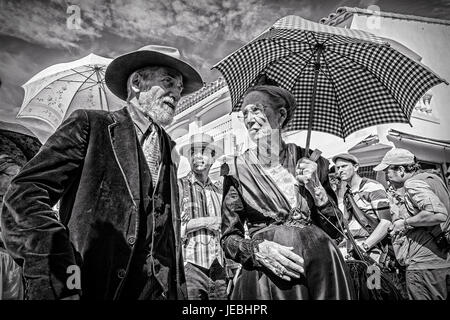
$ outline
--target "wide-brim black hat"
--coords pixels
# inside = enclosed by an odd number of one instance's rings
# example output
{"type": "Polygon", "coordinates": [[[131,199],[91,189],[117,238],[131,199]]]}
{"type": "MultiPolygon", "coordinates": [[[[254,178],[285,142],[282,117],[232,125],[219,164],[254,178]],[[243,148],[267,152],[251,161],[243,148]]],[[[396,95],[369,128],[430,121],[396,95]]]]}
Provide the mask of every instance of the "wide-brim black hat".
{"type": "Polygon", "coordinates": [[[191,66],[187,63],[181,60],[181,55],[178,49],[171,47],[155,45],[148,45],[130,53],[125,54],[114,59],[108,66],[105,73],[105,82],[109,89],[117,96],[123,100],[127,100],[127,85],[128,77],[134,72],[139,69],[151,66],[160,66],[169,67],[180,72],[183,78],[183,84],[184,88],[181,94],[183,96],[195,92],[203,86],[203,81],[200,74],[191,66]]]}

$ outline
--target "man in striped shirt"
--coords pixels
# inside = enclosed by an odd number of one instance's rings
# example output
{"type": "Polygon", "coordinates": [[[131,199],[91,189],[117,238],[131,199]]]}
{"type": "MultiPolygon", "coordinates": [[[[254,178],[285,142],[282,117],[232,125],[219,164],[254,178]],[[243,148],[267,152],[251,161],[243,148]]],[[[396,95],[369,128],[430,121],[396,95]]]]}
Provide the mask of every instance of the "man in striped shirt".
{"type": "Polygon", "coordinates": [[[181,154],[188,158],[192,169],[189,174],[178,181],[179,187],[181,214],[181,234],[183,241],[183,252],[185,264],[185,271],[188,294],[188,299],[199,300],[226,299],[226,275],[224,257],[220,244],[222,188],[219,183],[212,183],[209,177],[209,171],[216,158],[221,155],[221,150],[214,142],[212,137],[203,133],[192,135],[188,145],[181,149],[181,154]]]}
{"type": "Polygon", "coordinates": [[[380,256],[375,247],[383,241],[386,237],[392,220],[388,196],[382,184],[374,180],[359,176],[357,172],[359,165],[359,159],[349,153],[343,153],[332,158],[340,178],[347,183],[350,188],[350,192],[356,204],[363,216],[360,217],[354,213],[348,213],[349,228],[357,243],[362,247],[363,251],[379,262],[380,256]]]}

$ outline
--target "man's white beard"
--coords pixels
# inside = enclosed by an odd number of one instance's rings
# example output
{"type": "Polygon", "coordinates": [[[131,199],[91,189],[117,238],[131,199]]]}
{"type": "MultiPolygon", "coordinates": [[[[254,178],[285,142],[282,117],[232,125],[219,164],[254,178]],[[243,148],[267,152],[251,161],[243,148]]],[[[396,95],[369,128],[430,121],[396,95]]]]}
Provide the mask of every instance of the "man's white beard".
{"type": "Polygon", "coordinates": [[[162,105],[156,104],[150,105],[144,104],[139,106],[141,107],[143,112],[149,116],[151,117],[151,119],[157,123],[162,126],[166,126],[170,125],[173,121],[174,115],[174,110],[169,106],[163,103],[162,105]]]}

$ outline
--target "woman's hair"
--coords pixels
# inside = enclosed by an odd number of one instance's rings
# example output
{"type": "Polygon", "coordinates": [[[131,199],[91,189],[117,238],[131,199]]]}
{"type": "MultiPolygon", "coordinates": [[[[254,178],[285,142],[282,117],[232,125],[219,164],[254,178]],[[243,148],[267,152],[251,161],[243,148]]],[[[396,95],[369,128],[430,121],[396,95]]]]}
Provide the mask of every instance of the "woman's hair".
{"type": "Polygon", "coordinates": [[[137,88],[141,91],[146,91],[150,89],[150,81],[153,77],[155,72],[161,67],[158,66],[154,66],[150,67],[146,67],[135,71],[128,77],[127,84],[127,91],[128,95],[126,100],[129,101],[135,97],[137,93],[133,90],[133,86],[137,88]]]}
{"type": "Polygon", "coordinates": [[[287,90],[283,88],[277,86],[271,85],[258,85],[249,88],[244,95],[245,96],[252,92],[261,92],[267,95],[273,103],[274,110],[277,110],[283,107],[287,110],[286,118],[282,124],[281,129],[285,127],[292,117],[295,110],[297,106],[294,96],[287,90]]]}

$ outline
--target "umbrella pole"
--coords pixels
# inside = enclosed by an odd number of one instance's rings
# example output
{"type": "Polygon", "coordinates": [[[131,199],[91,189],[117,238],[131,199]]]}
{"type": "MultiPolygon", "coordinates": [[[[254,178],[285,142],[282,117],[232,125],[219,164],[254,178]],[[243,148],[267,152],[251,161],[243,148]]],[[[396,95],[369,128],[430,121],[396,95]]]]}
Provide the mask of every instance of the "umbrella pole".
{"type": "Polygon", "coordinates": [[[99,96],[100,102],[101,110],[105,110],[103,106],[102,96],[101,83],[99,72],[99,69],[96,65],[95,70],[95,71],[97,79],[97,83],[99,92],[99,96]]]}
{"type": "Polygon", "coordinates": [[[312,125],[314,117],[315,101],[317,89],[317,85],[319,72],[320,68],[320,56],[323,49],[323,45],[319,44],[317,46],[315,63],[314,64],[314,76],[313,91],[311,101],[311,105],[308,122],[308,128],[305,151],[305,155],[309,158],[310,141],[311,139],[312,125]]]}

